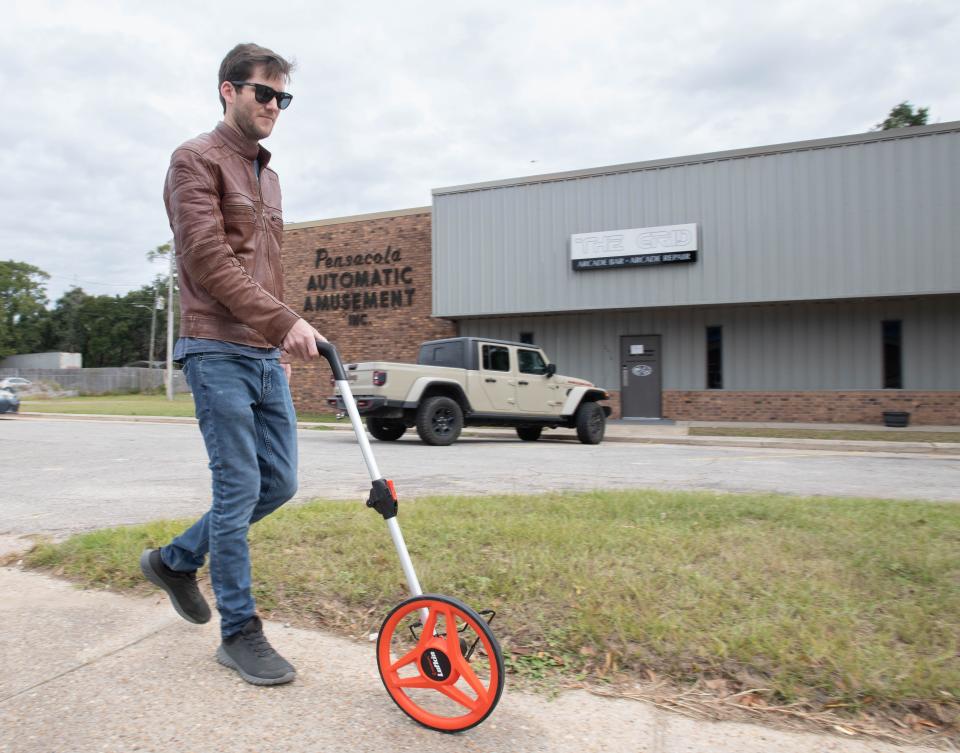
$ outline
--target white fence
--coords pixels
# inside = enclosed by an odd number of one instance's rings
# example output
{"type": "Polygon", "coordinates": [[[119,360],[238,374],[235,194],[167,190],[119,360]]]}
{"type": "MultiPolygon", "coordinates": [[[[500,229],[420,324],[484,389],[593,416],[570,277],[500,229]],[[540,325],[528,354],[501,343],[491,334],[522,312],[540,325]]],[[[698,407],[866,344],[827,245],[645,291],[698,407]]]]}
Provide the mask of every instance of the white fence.
{"type": "MultiPolygon", "coordinates": [[[[30,380],[35,383],[40,382],[50,385],[57,384],[61,390],[74,391],[83,395],[93,395],[114,392],[137,393],[165,387],[166,370],[132,367],[109,367],[105,368],[41,369],[0,368],[0,379],[11,376],[19,376],[30,380]]],[[[190,392],[189,388],[181,370],[173,369],[174,392],[190,392]]]]}

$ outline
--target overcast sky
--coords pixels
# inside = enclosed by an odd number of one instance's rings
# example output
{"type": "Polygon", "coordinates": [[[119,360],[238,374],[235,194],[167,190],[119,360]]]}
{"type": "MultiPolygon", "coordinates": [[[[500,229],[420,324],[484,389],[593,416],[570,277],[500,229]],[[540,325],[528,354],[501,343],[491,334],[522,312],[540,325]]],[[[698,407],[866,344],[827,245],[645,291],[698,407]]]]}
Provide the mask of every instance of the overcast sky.
{"type": "Polygon", "coordinates": [[[238,42],[256,41],[299,63],[288,90],[296,96],[266,143],[281,179],[287,223],[428,205],[434,187],[863,132],[903,99],[930,108],[930,122],[960,120],[960,7],[955,0],[736,1],[706,0],[564,2],[515,0],[243,2],[57,2],[5,0],[0,36],[3,115],[0,119],[1,259],[25,260],[52,274],[47,290],[52,301],[75,284],[90,293],[123,293],[149,282],[162,265],[147,264],[144,252],[171,238],[162,200],[162,185],[171,150],[187,138],[212,129],[222,115],[217,97],[217,69],[226,51],[238,42]]]}

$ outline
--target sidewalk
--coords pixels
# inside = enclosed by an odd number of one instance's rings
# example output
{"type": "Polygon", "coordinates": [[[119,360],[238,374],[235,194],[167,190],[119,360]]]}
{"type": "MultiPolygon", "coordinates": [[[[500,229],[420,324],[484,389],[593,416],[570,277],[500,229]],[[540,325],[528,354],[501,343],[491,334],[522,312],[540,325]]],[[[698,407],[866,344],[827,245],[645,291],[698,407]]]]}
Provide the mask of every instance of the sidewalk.
{"type": "MultiPolygon", "coordinates": [[[[902,430],[855,424],[693,422],[661,423],[648,423],[617,420],[608,422],[604,441],[675,445],[789,449],[794,450],[819,450],[839,452],[873,452],[903,454],[960,455],[960,427],[953,426],[909,428],[911,432],[949,432],[957,434],[956,442],[848,440],[713,436],[690,436],[687,429],[713,427],[838,430],[865,430],[895,433],[902,430]]],[[[148,416],[119,416],[86,414],[32,413],[23,411],[17,417],[30,420],[39,419],[165,423],[195,423],[197,419],[148,416]]],[[[462,433],[462,437],[516,438],[515,430],[508,428],[482,427],[466,427],[462,433]]],[[[317,428],[353,431],[347,418],[341,421],[324,423],[300,422],[299,427],[304,429],[317,428]]],[[[541,441],[577,441],[575,433],[568,429],[545,430],[541,441]]]]}
{"type": "Polygon", "coordinates": [[[78,589],[66,582],[8,567],[0,569],[0,618],[4,627],[0,661],[9,670],[0,675],[0,750],[4,753],[99,753],[225,751],[268,753],[451,751],[580,753],[586,751],[645,753],[824,753],[932,753],[932,749],[915,746],[899,747],[860,738],[778,731],[758,725],[696,721],[632,700],[600,698],[581,690],[565,692],[553,700],[507,687],[496,711],[479,727],[459,735],[444,735],[418,726],[395,707],[383,688],[376,669],[373,644],[268,622],[266,630],[274,645],[298,667],[298,678],[293,684],[268,689],[248,685],[213,659],[219,636],[215,621],[202,627],[180,620],[161,593],[146,599],[78,589]]]}

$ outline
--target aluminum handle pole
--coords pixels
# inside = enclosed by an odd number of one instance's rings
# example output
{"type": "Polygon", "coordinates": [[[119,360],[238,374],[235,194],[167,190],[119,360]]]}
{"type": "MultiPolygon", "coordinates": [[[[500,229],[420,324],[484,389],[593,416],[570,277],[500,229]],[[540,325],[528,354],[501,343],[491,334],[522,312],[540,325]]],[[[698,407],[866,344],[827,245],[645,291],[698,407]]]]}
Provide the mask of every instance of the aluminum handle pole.
{"type": "MultiPolygon", "coordinates": [[[[339,389],[359,443],[372,482],[382,478],[374,457],[353,396],[347,380],[335,380],[339,389]]],[[[396,517],[387,519],[387,525],[395,546],[411,595],[416,596],[422,595],[422,591],[398,523],[396,517]]]]}
{"type": "Polygon", "coordinates": [[[382,478],[374,457],[351,390],[347,380],[336,380],[336,384],[339,389],[359,443],[372,482],[382,478]]]}

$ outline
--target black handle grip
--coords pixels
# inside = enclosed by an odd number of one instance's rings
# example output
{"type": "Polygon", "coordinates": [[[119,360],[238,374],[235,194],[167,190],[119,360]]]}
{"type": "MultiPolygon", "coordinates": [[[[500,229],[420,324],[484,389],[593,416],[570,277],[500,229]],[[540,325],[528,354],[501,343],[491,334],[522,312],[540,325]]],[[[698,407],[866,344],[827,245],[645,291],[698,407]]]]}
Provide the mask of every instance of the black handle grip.
{"type": "Polygon", "coordinates": [[[322,342],[318,340],[316,342],[319,353],[328,361],[334,376],[334,379],[338,381],[346,381],[347,379],[342,363],[336,348],[333,343],[327,342],[322,342]]]}

